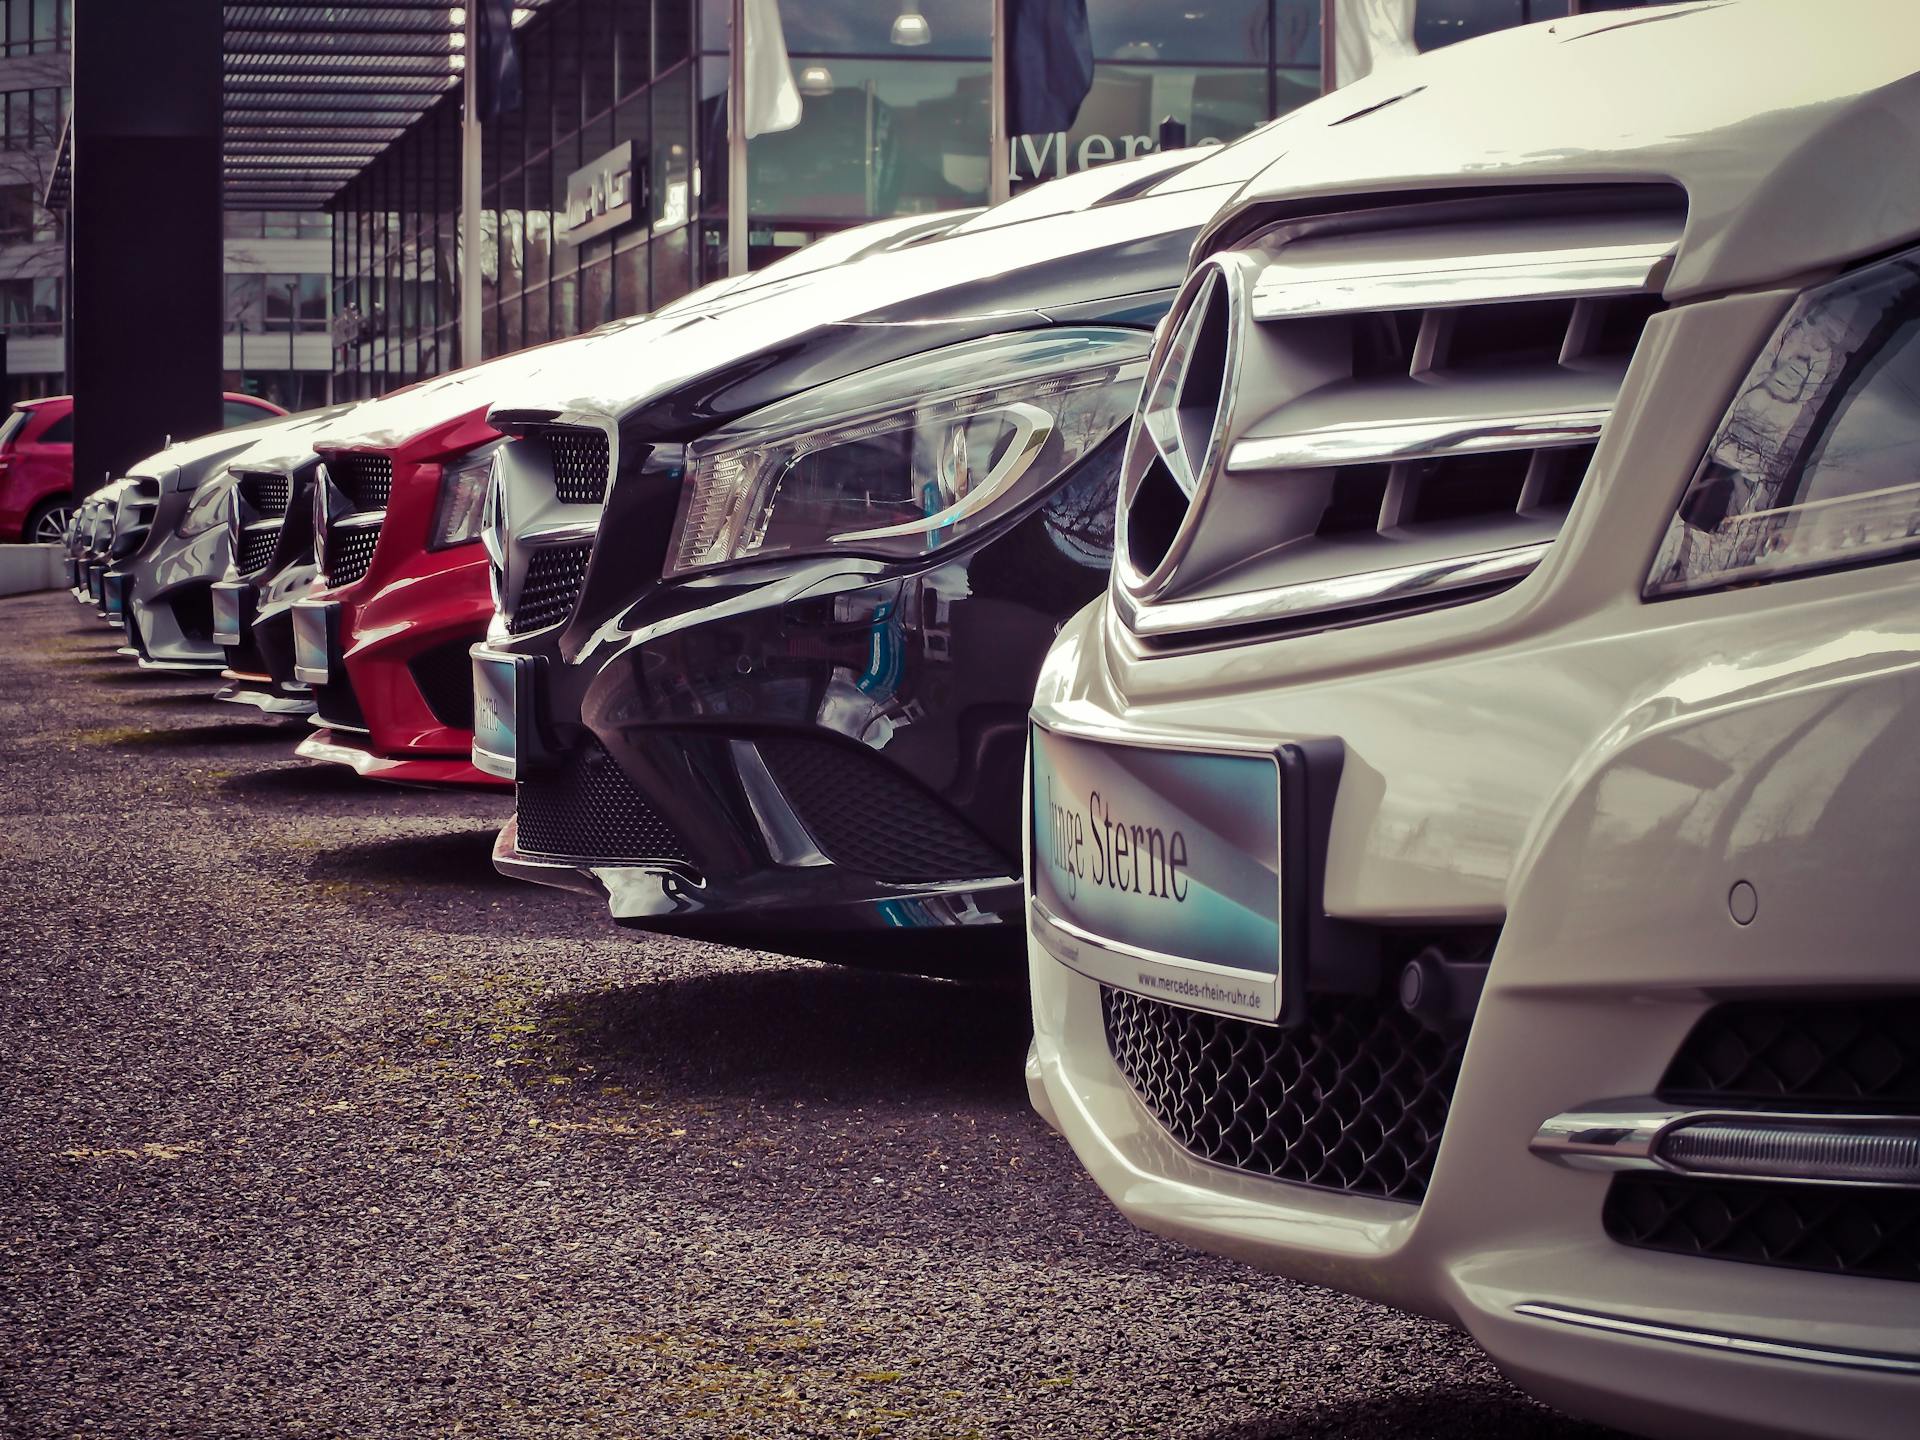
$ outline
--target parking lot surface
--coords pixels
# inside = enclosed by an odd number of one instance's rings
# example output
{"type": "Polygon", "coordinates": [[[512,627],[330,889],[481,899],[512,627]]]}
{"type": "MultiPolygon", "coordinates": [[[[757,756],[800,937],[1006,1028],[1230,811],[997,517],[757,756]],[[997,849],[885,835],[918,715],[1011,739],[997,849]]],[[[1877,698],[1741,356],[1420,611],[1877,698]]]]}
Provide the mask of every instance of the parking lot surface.
{"type": "Polygon", "coordinates": [[[612,931],[597,903],[500,879],[487,861],[504,798],[397,791],[291,758],[297,732],[212,700],[209,678],[143,673],[113,653],[118,636],[62,593],[0,601],[0,719],[5,757],[0,902],[9,962],[0,980],[0,1432],[21,1436],[817,1436],[1597,1437],[1513,1391],[1467,1338],[1446,1327],[1190,1253],[1122,1222],[1024,1100],[1024,993],[873,975],[612,931]]]}

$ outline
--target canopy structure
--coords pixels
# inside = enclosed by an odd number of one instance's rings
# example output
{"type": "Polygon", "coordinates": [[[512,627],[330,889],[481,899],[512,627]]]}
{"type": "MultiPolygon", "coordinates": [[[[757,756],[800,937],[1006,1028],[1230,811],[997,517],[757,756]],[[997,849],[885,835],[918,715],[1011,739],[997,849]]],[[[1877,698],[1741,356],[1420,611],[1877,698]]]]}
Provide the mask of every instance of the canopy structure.
{"type": "MultiPolygon", "coordinates": [[[[232,3],[224,8],[224,203],[229,210],[317,210],[462,78],[465,8],[438,0],[332,0],[322,3],[232,3]]],[[[522,22],[542,0],[520,0],[514,19],[522,22]]]]}

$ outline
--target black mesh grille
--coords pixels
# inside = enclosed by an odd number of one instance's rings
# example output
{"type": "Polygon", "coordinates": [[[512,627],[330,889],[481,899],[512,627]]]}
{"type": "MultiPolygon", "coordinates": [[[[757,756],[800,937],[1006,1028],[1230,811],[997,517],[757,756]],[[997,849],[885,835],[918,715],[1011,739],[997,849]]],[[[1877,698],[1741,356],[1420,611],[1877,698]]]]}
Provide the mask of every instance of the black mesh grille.
{"type": "Polygon", "coordinates": [[[470,731],[473,726],[473,663],[470,656],[470,644],[483,639],[483,635],[475,634],[470,641],[462,640],[442,645],[414,657],[409,663],[409,670],[426,704],[441,725],[470,731]]]}
{"type": "Polygon", "coordinates": [[[1342,996],[1312,996],[1305,1025],[1290,1030],[1193,1011],[1102,986],[1103,1013],[1110,1052],[1140,1098],[1176,1141],[1201,1159],[1240,1170],[1315,1187],[1418,1203],[1426,1193],[1458,1074],[1466,1036],[1447,1038],[1423,1028],[1395,1002],[1342,996]]]}
{"type": "Polygon", "coordinates": [[[236,554],[236,567],[241,574],[252,574],[265,568],[271,559],[278,542],[280,533],[279,526],[267,529],[242,532],[236,554]]]}
{"type": "Polygon", "coordinates": [[[345,585],[361,578],[369,568],[377,543],[381,527],[374,525],[359,526],[331,526],[328,531],[326,549],[326,568],[328,584],[336,586],[345,585]]]}
{"type": "Polygon", "coordinates": [[[610,450],[607,436],[601,431],[585,429],[557,429],[549,432],[556,499],[569,504],[600,504],[604,502],[610,469],[610,450]]]}
{"type": "Polygon", "coordinates": [[[337,488],[356,512],[383,511],[388,507],[392,488],[393,467],[391,458],[384,455],[362,454],[336,454],[327,459],[328,472],[337,488]]]}
{"type": "Polygon", "coordinates": [[[1861,1277],[1920,1281],[1920,1195],[1910,1191],[1744,1181],[1721,1181],[1651,1174],[1618,1176],[1610,1187],[1603,1212],[1607,1233],[1617,1241],[1637,1248],[1861,1277]]]}
{"type": "Polygon", "coordinates": [[[530,776],[517,785],[516,813],[519,849],[528,853],[574,859],[629,860],[657,859],[686,860],[683,848],[671,830],[602,747],[597,741],[573,753],[558,771],[530,776]]]}
{"type": "Polygon", "coordinates": [[[292,479],[285,474],[265,473],[246,473],[239,478],[238,487],[247,502],[261,518],[276,518],[285,516],[290,508],[292,496],[292,479]]]}
{"type": "Polygon", "coordinates": [[[779,737],[756,742],[772,776],[815,843],[838,866],[877,878],[905,883],[974,879],[1015,875],[1018,868],[940,800],[880,758],[856,746],[796,737],[779,737]]]}
{"type": "Polygon", "coordinates": [[[182,586],[175,590],[170,597],[175,622],[186,639],[202,643],[210,643],[212,634],[212,586],[206,583],[195,583],[182,586]]]}
{"type": "Polygon", "coordinates": [[[1873,997],[1842,1001],[1742,1001],[1717,1004],[1695,1025],[1661,1082],[1660,1098],[1679,1104],[1778,1106],[1812,1109],[1920,1113],[1920,1000],[1912,997],[1873,997]]]}
{"type": "Polygon", "coordinates": [[[531,553],[526,577],[509,621],[511,633],[526,633],[561,622],[570,615],[583,583],[592,548],[590,540],[536,549],[531,553]]]}

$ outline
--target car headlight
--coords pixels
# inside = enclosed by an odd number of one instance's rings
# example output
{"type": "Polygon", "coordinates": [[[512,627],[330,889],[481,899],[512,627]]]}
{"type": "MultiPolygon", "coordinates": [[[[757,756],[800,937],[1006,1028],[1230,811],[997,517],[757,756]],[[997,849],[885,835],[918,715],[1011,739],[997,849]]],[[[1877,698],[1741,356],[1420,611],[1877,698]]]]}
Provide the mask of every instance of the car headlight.
{"type": "Polygon", "coordinates": [[[1796,300],[1745,379],[1668,527],[1645,585],[1646,597],[1658,598],[1888,560],[1920,550],[1920,253],[1918,248],[1807,291],[1796,300]]]}
{"type": "Polygon", "coordinates": [[[437,550],[480,539],[494,457],[504,441],[495,440],[443,463],[440,490],[434,525],[429,538],[429,548],[437,550]]]}
{"type": "Polygon", "coordinates": [[[206,532],[227,521],[228,503],[236,482],[231,470],[221,469],[201,482],[178,525],[178,533],[184,537],[192,537],[206,532]]]}
{"type": "Polygon", "coordinates": [[[874,368],[756,412],[691,445],[675,538],[665,564],[666,577],[775,556],[829,551],[887,557],[919,556],[973,533],[1044,487],[1128,420],[1137,398],[1151,337],[1143,331],[1103,327],[1041,330],[969,342],[874,368]]]}

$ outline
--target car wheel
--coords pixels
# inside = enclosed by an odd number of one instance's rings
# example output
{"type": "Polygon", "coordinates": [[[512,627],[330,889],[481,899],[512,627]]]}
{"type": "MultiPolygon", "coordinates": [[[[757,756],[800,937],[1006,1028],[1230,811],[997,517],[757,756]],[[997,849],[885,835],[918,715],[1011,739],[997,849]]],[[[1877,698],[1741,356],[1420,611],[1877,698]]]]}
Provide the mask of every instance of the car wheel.
{"type": "Polygon", "coordinates": [[[63,543],[70,514],[70,501],[64,498],[57,498],[43,502],[31,512],[24,529],[23,540],[29,543],[63,543]]]}

